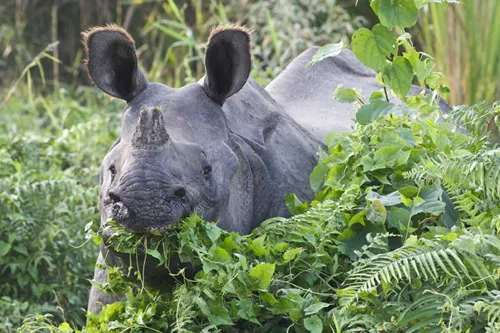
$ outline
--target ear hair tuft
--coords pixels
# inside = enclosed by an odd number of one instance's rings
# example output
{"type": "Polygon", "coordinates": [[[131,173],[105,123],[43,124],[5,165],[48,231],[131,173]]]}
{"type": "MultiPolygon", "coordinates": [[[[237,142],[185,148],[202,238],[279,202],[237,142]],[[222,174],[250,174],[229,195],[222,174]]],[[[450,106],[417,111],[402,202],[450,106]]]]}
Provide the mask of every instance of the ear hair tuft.
{"type": "Polygon", "coordinates": [[[126,30],[119,26],[115,24],[109,24],[105,26],[91,27],[81,33],[82,38],[82,42],[84,46],[85,52],[87,59],[83,60],[83,65],[88,73],[88,65],[89,49],[88,45],[90,40],[93,35],[99,32],[108,31],[113,31],[118,32],[125,36],[129,42],[131,46],[135,49],[135,44],[134,40],[130,34],[126,30]]]}
{"type": "Polygon", "coordinates": [[[250,41],[250,35],[253,31],[248,30],[246,27],[235,24],[228,24],[226,25],[219,25],[215,27],[212,29],[207,42],[207,45],[209,45],[212,38],[219,33],[225,31],[231,30],[240,31],[244,33],[248,36],[248,41],[250,41]]]}

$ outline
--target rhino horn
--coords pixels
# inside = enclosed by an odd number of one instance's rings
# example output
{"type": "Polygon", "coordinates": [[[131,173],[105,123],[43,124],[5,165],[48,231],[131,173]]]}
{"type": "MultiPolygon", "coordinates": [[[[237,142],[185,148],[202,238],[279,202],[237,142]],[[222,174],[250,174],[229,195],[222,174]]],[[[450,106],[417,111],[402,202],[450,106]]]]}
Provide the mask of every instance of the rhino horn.
{"type": "Polygon", "coordinates": [[[163,116],[160,108],[143,107],[140,112],[140,118],[133,136],[132,145],[134,148],[145,149],[155,149],[167,143],[169,137],[164,124],[163,116]]]}

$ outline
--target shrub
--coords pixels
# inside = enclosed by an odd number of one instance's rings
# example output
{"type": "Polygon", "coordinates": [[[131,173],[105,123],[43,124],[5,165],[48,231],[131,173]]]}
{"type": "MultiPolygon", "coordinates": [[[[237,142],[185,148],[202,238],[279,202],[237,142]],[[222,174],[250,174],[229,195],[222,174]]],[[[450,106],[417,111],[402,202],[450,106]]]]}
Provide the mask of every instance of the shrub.
{"type": "Polygon", "coordinates": [[[85,311],[89,288],[86,280],[92,277],[91,273],[96,259],[97,247],[86,243],[84,227],[90,220],[99,220],[98,208],[98,169],[101,157],[105,152],[103,148],[109,146],[116,134],[107,128],[118,128],[119,118],[96,108],[85,100],[85,90],[72,97],[63,91],[57,99],[38,97],[31,103],[13,97],[8,106],[10,112],[5,114],[0,125],[4,134],[0,139],[0,227],[0,294],[5,296],[0,300],[0,330],[12,330],[21,325],[23,317],[37,313],[53,313],[60,319],[82,326],[85,321],[85,311]],[[33,123],[32,119],[38,114],[39,123],[33,123]],[[87,118],[85,123],[79,122],[87,118]]]}

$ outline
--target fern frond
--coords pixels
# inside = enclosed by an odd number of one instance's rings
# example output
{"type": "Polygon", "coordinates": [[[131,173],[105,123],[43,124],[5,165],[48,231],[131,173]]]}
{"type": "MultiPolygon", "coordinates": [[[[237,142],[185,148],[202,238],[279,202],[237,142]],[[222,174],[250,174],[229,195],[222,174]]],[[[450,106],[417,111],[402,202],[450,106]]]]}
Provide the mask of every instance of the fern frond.
{"type": "Polygon", "coordinates": [[[381,284],[397,285],[402,282],[411,283],[413,278],[436,283],[444,281],[446,277],[461,281],[464,277],[473,284],[482,279],[491,280],[490,274],[482,259],[470,253],[460,252],[455,249],[449,248],[439,243],[433,243],[429,246],[405,247],[372,257],[362,266],[356,268],[348,273],[348,277],[345,282],[346,287],[338,292],[340,305],[346,307],[357,301],[361,293],[376,290],[381,284]]]}
{"type": "Polygon", "coordinates": [[[465,154],[457,156],[440,156],[438,160],[429,161],[424,168],[417,168],[404,174],[405,177],[426,183],[433,182],[441,183],[442,182],[458,210],[463,211],[462,220],[473,225],[482,225],[486,222],[490,222],[494,226],[493,218],[500,213],[500,149],[493,149],[491,150],[482,150],[475,154],[465,154]]]}
{"type": "Polygon", "coordinates": [[[494,104],[490,105],[483,101],[471,106],[462,105],[455,108],[450,112],[450,117],[455,120],[457,127],[461,127],[464,126],[471,135],[479,140],[475,141],[486,141],[488,134],[488,130],[491,119],[499,115],[500,115],[500,102],[495,102],[494,104]]]}
{"type": "Polygon", "coordinates": [[[500,290],[495,290],[497,291],[492,291],[488,293],[489,297],[488,299],[476,302],[474,308],[478,313],[482,312],[487,314],[489,324],[500,324],[500,290]]]}
{"type": "Polygon", "coordinates": [[[407,332],[413,332],[426,326],[435,326],[441,319],[442,309],[441,311],[442,301],[433,294],[426,294],[417,298],[417,300],[405,308],[405,309],[395,320],[398,326],[407,328],[407,332]]]}

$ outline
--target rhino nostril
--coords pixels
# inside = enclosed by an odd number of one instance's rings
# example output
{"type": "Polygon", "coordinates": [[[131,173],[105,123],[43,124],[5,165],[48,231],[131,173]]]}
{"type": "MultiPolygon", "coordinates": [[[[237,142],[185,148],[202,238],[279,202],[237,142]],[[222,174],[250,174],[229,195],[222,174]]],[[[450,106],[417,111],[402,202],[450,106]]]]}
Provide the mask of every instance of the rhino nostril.
{"type": "Polygon", "coordinates": [[[120,202],[121,200],[120,196],[116,193],[112,191],[109,191],[108,194],[109,197],[112,201],[114,203],[120,202]]]}
{"type": "Polygon", "coordinates": [[[117,202],[113,204],[113,209],[115,210],[119,210],[123,208],[123,203],[121,202],[117,202]]]}
{"type": "Polygon", "coordinates": [[[174,192],[174,196],[180,199],[184,198],[186,194],[186,192],[185,188],[181,187],[177,188],[174,192]]]}

